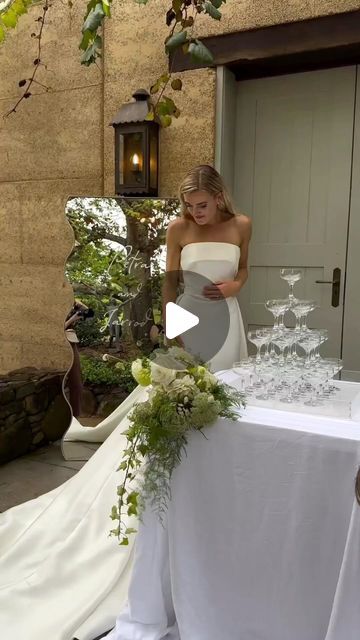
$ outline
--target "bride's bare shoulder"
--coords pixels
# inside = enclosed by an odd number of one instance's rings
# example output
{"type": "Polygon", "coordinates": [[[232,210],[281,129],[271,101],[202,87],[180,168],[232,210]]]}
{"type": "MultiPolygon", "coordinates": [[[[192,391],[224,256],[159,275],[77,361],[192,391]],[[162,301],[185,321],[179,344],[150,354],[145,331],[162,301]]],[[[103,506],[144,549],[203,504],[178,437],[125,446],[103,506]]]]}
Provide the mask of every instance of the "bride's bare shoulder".
{"type": "Polygon", "coordinates": [[[183,235],[187,231],[188,227],[189,221],[182,217],[178,217],[173,220],[171,220],[167,228],[167,237],[176,239],[183,235]]]}
{"type": "Polygon", "coordinates": [[[252,221],[250,217],[244,214],[237,214],[234,219],[234,221],[242,239],[246,236],[249,236],[251,233],[252,225],[252,221]]]}

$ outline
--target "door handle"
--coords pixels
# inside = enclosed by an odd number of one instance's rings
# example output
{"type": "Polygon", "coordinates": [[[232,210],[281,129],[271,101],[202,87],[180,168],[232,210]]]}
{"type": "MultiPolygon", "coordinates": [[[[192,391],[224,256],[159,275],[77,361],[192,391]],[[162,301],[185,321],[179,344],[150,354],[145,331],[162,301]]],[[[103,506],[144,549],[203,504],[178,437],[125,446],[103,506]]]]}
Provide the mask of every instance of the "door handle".
{"type": "Polygon", "coordinates": [[[320,284],[332,284],[332,301],[331,303],[333,307],[339,307],[340,294],[341,272],[341,268],[334,268],[333,273],[333,280],[329,281],[321,280],[316,280],[315,283],[320,284]]]}

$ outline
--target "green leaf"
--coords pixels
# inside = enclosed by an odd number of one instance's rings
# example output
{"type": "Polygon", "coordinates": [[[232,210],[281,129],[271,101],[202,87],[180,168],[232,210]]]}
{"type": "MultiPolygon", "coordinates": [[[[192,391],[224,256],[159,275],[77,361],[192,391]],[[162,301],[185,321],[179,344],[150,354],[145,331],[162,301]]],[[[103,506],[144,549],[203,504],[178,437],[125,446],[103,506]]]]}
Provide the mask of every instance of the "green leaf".
{"type": "Polygon", "coordinates": [[[124,461],[119,465],[118,470],[124,470],[126,471],[128,464],[126,461],[124,461]]]}
{"type": "Polygon", "coordinates": [[[211,4],[218,9],[219,9],[225,0],[211,0],[211,4]]]}
{"type": "Polygon", "coordinates": [[[182,87],[182,80],[179,78],[177,78],[172,80],[171,85],[172,89],[176,91],[181,91],[182,87]]]}
{"type": "Polygon", "coordinates": [[[160,122],[162,127],[166,128],[170,126],[172,122],[172,119],[170,115],[160,115],[160,122]]]}
{"type": "Polygon", "coordinates": [[[170,79],[170,74],[162,74],[159,79],[159,82],[163,83],[161,84],[166,84],[170,79]]]}
{"type": "Polygon", "coordinates": [[[150,94],[152,95],[157,94],[160,88],[160,83],[158,79],[150,88],[150,94]]]}
{"type": "Polygon", "coordinates": [[[190,44],[189,49],[189,53],[194,60],[201,63],[205,64],[209,64],[213,63],[214,59],[212,54],[206,46],[199,40],[196,40],[190,44]]]}
{"type": "Polygon", "coordinates": [[[5,37],[5,32],[1,24],[0,25],[0,43],[4,41],[5,37]]]}
{"type": "Polygon", "coordinates": [[[123,486],[119,486],[117,489],[117,494],[119,497],[123,496],[126,492],[126,488],[123,486]]]}
{"type": "Polygon", "coordinates": [[[28,10],[26,4],[22,1],[24,0],[15,0],[12,4],[11,6],[12,8],[18,16],[20,16],[26,13],[27,13],[28,10]]]}
{"type": "Polygon", "coordinates": [[[167,109],[167,113],[172,116],[175,112],[177,108],[173,100],[172,99],[165,96],[164,97],[163,99],[167,109]]]}
{"type": "Polygon", "coordinates": [[[109,0],[102,0],[102,6],[105,16],[110,18],[111,16],[111,14],[109,0]]]}
{"type": "Polygon", "coordinates": [[[187,32],[185,29],[184,31],[180,31],[175,34],[168,39],[165,44],[165,47],[166,51],[173,51],[177,48],[185,43],[187,39],[187,32]]]}
{"type": "Polygon", "coordinates": [[[220,20],[222,16],[220,12],[210,1],[205,3],[205,12],[209,15],[214,19],[216,20],[220,20]]]}
{"type": "Polygon", "coordinates": [[[133,491],[133,492],[130,493],[127,498],[127,504],[133,504],[135,507],[137,504],[138,492],[133,491]]]}
{"type": "Polygon", "coordinates": [[[150,110],[146,116],[145,119],[147,121],[154,121],[155,117],[154,111],[152,110],[150,110]]]}
{"type": "Polygon", "coordinates": [[[136,509],[135,505],[131,504],[128,509],[127,512],[129,516],[133,515],[137,515],[137,507],[136,509]]]}
{"type": "Polygon", "coordinates": [[[127,528],[125,532],[127,536],[128,535],[129,535],[137,533],[137,530],[133,528],[127,528]]]}
{"type": "Polygon", "coordinates": [[[113,520],[115,520],[119,518],[118,508],[115,506],[113,506],[111,511],[110,518],[113,520]]]}
{"type": "Polygon", "coordinates": [[[181,9],[183,2],[183,0],[173,0],[172,3],[172,7],[175,13],[176,13],[181,9]]]}
{"type": "Polygon", "coordinates": [[[121,546],[127,546],[129,545],[129,541],[127,537],[124,537],[121,542],[120,545],[121,546]]]}
{"type": "Polygon", "coordinates": [[[94,32],[96,32],[101,24],[105,14],[103,9],[102,4],[98,3],[95,8],[91,10],[83,25],[82,30],[82,34],[87,30],[94,32]]]}
{"type": "Polygon", "coordinates": [[[17,20],[18,16],[12,8],[11,8],[3,14],[2,15],[2,21],[4,25],[8,28],[15,28],[17,24],[17,20]]]}

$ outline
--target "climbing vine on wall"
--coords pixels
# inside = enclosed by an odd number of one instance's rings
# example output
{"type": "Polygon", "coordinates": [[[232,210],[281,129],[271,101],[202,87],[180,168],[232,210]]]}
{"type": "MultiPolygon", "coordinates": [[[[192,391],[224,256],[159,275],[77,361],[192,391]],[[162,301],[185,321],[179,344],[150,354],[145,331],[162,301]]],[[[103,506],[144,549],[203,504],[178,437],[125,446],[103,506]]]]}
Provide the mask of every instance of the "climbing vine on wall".
{"type": "MultiPolygon", "coordinates": [[[[168,28],[168,33],[164,42],[165,51],[169,61],[168,67],[161,75],[150,82],[149,91],[153,98],[148,116],[150,120],[156,119],[164,127],[170,126],[173,119],[180,117],[180,111],[175,101],[176,92],[183,91],[182,79],[172,72],[173,61],[178,51],[190,57],[196,62],[209,67],[213,62],[212,53],[196,35],[196,25],[200,15],[215,20],[221,20],[221,9],[226,0],[172,0],[164,12],[164,20],[168,28]]],[[[19,79],[18,84],[22,92],[15,105],[5,116],[15,113],[20,104],[32,96],[34,86],[38,86],[45,92],[50,91],[51,88],[39,82],[36,77],[37,71],[41,65],[47,66],[42,57],[42,39],[46,23],[47,14],[54,2],[63,0],[0,0],[0,43],[4,42],[7,32],[17,26],[19,18],[30,10],[39,12],[35,20],[36,27],[29,36],[38,41],[37,56],[32,62],[33,68],[29,77],[19,79]]],[[[157,0],[90,0],[87,5],[81,31],[79,35],[80,63],[86,66],[94,65],[102,55],[103,47],[102,31],[105,20],[111,19],[111,12],[115,3],[131,2],[140,5],[145,5],[157,0]]],[[[66,0],[71,12],[75,0],[66,0]]]]}

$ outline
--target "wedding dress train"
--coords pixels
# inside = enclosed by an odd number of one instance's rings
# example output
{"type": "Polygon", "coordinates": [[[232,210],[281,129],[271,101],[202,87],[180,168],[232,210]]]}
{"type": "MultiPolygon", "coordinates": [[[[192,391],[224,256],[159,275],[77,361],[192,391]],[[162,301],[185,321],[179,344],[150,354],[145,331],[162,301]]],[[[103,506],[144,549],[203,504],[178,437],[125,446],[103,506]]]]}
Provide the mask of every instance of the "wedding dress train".
{"type": "MultiPolygon", "coordinates": [[[[67,435],[68,442],[80,439],[85,443],[104,442],[76,475],[59,487],[36,499],[15,507],[0,515],[0,637],[6,640],[92,640],[101,633],[114,627],[116,616],[125,607],[129,582],[133,565],[134,536],[130,536],[129,547],[120,547],[116,538],[108,536],[113,524],[109,516],[112,506],[116,501],[116,487],[121,483],[123,471],[116,471],[126,441],[123,432],[128,426],[128,413],[133,403],[146,399],[146,389],[138,386],[129,397],[106,419],[97,427],[85,429],[75,419],[67,435]]],[[[231,243],[211,243],[188,244],[182,252],[181,262],[182,270],[202,275],[212,281],[233,278],[237,271],[240,249],[231,243]]],[[[246,355],[246,340],[238,302],[234,297],[227,300],[229,315],[229,328],[222,347],[213,357],[211,367],[213,371],[231,367],[234,361],[246,355]]],[[[216,302],[203,299],[198,292],[194,293],[184,277],[185,289],[177,302],[193,312],[197,304],[198,315],[202,317],[215,309],[216,302]]],[[[137,526],[132,516],[128,521],[130,526],[137,526]]],[[[189,343],[194,337],[189,331],[189,343]]]]}

